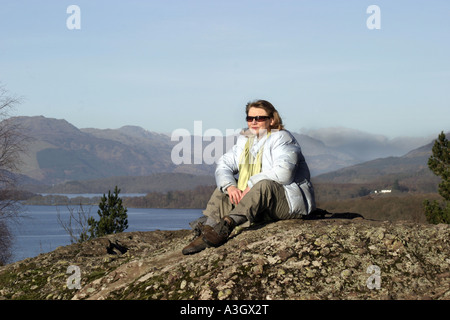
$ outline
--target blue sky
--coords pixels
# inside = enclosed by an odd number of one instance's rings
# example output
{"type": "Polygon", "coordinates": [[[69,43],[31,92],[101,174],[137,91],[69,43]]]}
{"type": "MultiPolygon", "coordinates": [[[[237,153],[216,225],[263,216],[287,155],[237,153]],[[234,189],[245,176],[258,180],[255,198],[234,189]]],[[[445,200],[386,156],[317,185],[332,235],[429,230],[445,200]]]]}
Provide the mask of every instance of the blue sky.
{"type": "Polygon", "coordinates": [[[124,125],[137,125],[152,131],[169,133],[178,128],[194,131],[194,121],[203,120],[203,130],[214,128],[223,132],[245,126],[244,107],[249,100],[268,99],[278,108],[288,129],[296,132],[331,127],[345,127],[390,137],[435,135],[450,128],[450,1],[397,1],[243,0],[101,1],[61,0],[45,1],[0,0],[0,81],[11,93],[25,98],[13,114],[30,116],[37,115],[68,120],[77,127],[118,128],[124,125]],[[65,22],[71,15],[65,11],[72,4],[80,6],[81,30],[69,30],[65,22]],[[365,11],[371,4],[380,7],[380,29],[368,29],[366,22],[371,15],[365,11]]]}

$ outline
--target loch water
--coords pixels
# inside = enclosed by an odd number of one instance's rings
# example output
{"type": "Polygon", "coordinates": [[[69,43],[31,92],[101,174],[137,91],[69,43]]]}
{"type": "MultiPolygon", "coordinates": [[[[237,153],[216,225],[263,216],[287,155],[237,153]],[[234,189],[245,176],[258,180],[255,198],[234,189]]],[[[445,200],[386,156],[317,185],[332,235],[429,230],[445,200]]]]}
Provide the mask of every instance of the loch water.
{"type": "MultiPolygon", "coordinates": [[[[12,256],[10,262],[14,262],[55,250],[57,247],[71,244],[71,238],[58,221],[58,213],[63,221],[68,222],[70,214],[69,207],[59,206],[48,206],[24,205],[21,216],[14,221],[9,221],[9,226],[13,237],[12,256]]],[[[202,209],[182,209],[128,208],[128,229],[124,232],[142,231],[190,229],[189,223],[202,215],[202,209]]],[[[97,211],[99,206],[83,206],[83,210],[98,219],[97,211]]],[[[79,206],[70,207],[76,214],[79,206]]]]}

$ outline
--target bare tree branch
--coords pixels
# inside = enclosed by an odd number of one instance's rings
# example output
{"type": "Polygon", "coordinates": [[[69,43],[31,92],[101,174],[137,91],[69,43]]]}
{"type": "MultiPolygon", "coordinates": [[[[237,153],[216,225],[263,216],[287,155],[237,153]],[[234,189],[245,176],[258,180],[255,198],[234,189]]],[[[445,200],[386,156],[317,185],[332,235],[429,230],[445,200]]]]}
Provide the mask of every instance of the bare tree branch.
{"type": "Polygon", "coordinates": [[[5,264],[11,255],[10,248],[12,236],[7,224],[7,220],[17,217],[20,211],[20,206],[15,196],[16,182],[16,172],[20,163],[20,154],[25,151],[27,138],[23,133],[17,122],[10,118],[10,114],[16,105],[20,103],[22,99],[10,95],[3,85],[0,84],[0,245],[0,265],[5,264]]]}
{"type": "Polygon", "coordinates": [[[61,217],[59,209],[57,207],[57,219],[60,226],[67,232],[71,239],[71,243],[80,243],[87,240],[87,234],[89,230],[88,220],[91,215],[91,209],[90,207],[87,213],[80,202],[79,208],[74,213],[75,208],[67,206],[69,213],[69,217],[68,221],[64,221],[61,217]]]}

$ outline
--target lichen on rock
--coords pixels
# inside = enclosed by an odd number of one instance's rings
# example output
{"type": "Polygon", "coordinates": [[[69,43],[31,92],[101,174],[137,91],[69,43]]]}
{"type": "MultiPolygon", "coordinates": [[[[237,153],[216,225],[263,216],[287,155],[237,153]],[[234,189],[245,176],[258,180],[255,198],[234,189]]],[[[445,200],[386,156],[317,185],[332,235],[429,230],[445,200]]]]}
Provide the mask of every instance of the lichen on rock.
{"type": "Polygon", "coordinates": [[[189,256],[182,255],[181,249],[190,242],[192,235],[190,230],[141,232],[126,232],[58,248],[52,252],[0,267],[0,298],[7,299],[218,299],[247,299],[450,299],[450,225],[419,224],[405,221],[375,221],[359,219],[342,219],[294,220],[276,222],[244,230],[219,248],[209,248],[197,254],[189,256]],[[72,276],[67,270],[72,265],[80,268],[79,289],[69,289],[68,278],[72,276]]]}

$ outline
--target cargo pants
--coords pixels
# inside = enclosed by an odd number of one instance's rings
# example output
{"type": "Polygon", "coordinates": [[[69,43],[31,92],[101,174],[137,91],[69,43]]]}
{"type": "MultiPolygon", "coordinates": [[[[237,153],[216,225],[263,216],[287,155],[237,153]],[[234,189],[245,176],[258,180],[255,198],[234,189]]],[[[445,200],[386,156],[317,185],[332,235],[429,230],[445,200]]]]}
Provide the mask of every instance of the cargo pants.
{"type": "Polygon", "coordinates": [[[241,200],[237,205],[232,204],[229,198],[228,194],[224,193],[217,188],[212,195],[203,213],[208,219],[209,225],[213,221],[217,223],[226,216],[230,216],[239,224],[245,223],[247,225],[257,222],[282,220],[291,218],[289,205],[282,185],[272,180],[262,180],[254,185],[246,195],[241,200]]]}

